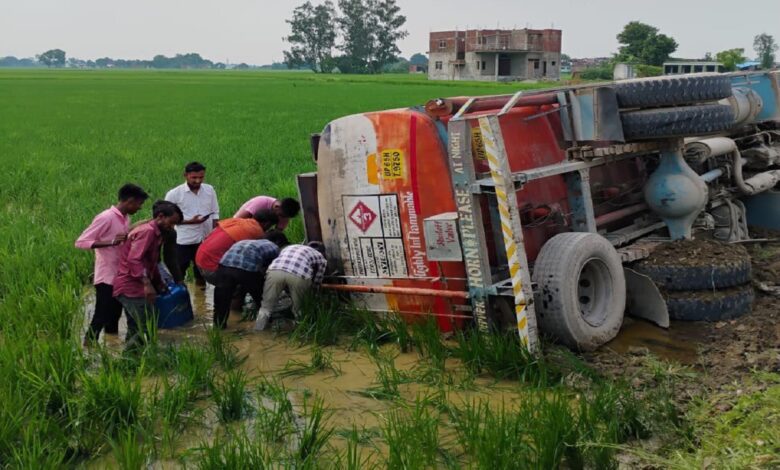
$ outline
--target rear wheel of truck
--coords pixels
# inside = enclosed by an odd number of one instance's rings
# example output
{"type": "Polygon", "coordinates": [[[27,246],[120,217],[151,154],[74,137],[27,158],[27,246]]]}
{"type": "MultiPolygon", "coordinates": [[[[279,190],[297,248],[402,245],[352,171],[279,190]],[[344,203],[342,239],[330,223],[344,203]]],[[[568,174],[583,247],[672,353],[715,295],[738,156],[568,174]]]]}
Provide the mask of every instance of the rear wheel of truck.
{"type": "Polygon", "coordinates": [[[537,286],[535,303],[538,322],[542,332],[550,335],[572,349],[584,351],[593,350],[615,337],[622,324],[626,301],[626,282],[620,257],[612,245],[603,237],[594,233],[562,233],[551,238],[542,248],[534,266],[533,279],[537,286]]]}
{"type": "Polygon", "coordinates": [[[619,82],[614,86],[620,108],[630,108],[653,107],[692,104],[710,101],[715,101],[732,96],[731,81],[729,76],[720,74],[690,74],[682,75],[636,79],[619,82]]]}

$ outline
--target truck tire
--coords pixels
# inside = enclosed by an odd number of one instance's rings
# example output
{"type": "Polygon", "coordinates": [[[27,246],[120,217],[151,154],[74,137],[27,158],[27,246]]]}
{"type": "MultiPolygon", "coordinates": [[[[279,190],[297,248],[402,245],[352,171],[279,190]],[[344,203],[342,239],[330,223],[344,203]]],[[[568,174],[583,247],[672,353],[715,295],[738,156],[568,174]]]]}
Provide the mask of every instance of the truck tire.
{"type": "Polygon", "coordinates": [[[719,291],[684,291],[667,293],[667,305],[670,317],[675,320],[692,321],[718,321],[736,318],[750,312],[754,298],[754,293],[751,283],[743,286],[719,291]]]}
{"type": "Polygon", "coordinates": [[[538,322],[542,332],[550,335],[573,350],[588,351],[595,349],[615,337],[622,324],[626,301],[626,284],[621,259],[612,245],[599,234],[587,233],[560,233],[545,243],[535,263],[533,279],[537,286],[535,303],[538,322]]]}
{"type": "Polygon", "coordinates": [[[630,80],[617,83],[615,87],[618,103],[621,108],[631,108],[673,106],[715,101],[732,96],[731,80],[729,76],[720,74],[689,74],[687,75],[658,77],[630,80]]]}
{"type": "Polygon", "coordinates": [[[751,281],[751,263],[749,257],[740,261],[729,260],[722,262],[718,260],[711,260],[712,265],[693,266],[657,265],[641,262],[633,267],[636,271],[649,277],[661,288],[670,291],[703,290],[712,290],[740,286],[751,281]]]}
{"type": "Polygon", "coordinates": [[[621,117],[625,140],[649,139],[692,136],[716,133],[730,129],[734,124],[734,114],[731,106],[715,104],[703,105],[622,112],[621,117]]]}

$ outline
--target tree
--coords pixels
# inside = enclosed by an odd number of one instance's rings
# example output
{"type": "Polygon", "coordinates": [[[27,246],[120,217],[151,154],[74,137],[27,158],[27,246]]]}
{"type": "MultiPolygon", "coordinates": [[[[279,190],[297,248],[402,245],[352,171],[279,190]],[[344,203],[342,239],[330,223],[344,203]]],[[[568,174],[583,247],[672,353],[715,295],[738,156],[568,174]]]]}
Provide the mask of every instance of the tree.
{"type": "Polygon", "coordinates": [[[744,48],[736,48],[732,49],[726,50],[716,53],[716,61],[721,62],[728,71],[732,71],[736,70],[738,64],[746,61],[747,59],[744,54],[744,48]]]}
{"type": "Polygon", "coordinates": [[[758,59],[761,63],[761,67],[764,69],[770,69],[774,66],[775,56],[775,52],[779,48],[774,39],[771,35],[764,33],[757,35],[754,39],[754,49],[758,56],[758,59]]]}
{"type": "Polygon", "coordinates": [[[48,67],[61,67],[65,64],[66,60],[66,54],[64,50],[58,49],[53,49],[45,52],[37,56],[37,59],[42,63],[48,67]]]}
{"type": "Polygon", "coordinates": [[[428,64],[428,59],[424,54],[420,53],[416,53],[410,57],[409,62],[412,65],[423,66],[427,66],[428,64]]]}
{"type": "Polygon", "coordinates": [[[342,35],[343,42],[339,47],[348,59],[340,61],[339,68],[343,71],[342,65],[347,65],[352,72],[359,73],[365,73],[371,71],[371,63],[373,56],[376,39],[375,34],[377,27],[375,14],[371,9],[371,5],[376,4],[375,0],[339,0],[338,4],[341,11],[337,21],[342,35]]]}
{"type": "Polygon", "coordinates": [[[372,64],[374,72],[378,72],[386,65],[395,61],[400,51],[397,45],[398,41],[408,36],[408,32],[402,28],[406,21],[406,17],[400,14],[400,7],[396,5],[396,0],[381,0],[376,3],[374,10],[376,18],[375,22],[377,29],[375,34],[376,40],[375,49],[375,53],[372,64]]]}
{"type": "Polygon", "coordinates": [[[631,62],[637,62],[645,64],[660,66],[678,46],[677,42],[672,38],[663,34],[659,34],[657,28],[637,21],[632,21],[625,26],[622,32],[617,35],[617,39],[621,45],[617,58],[620,61],[631,62]]]}
{"type": "Polygon", "coordinates": [[[704,61],[713,61],[712,53],[710,52],[706,52],[703,58],[704,61]]]}
{"type": "Polygon", "coordinates": [[[328,0],[322,4],[315,7],[308,1],[294,9],[292,18],[285,21],[291,26],[291,34],[283,39],[291,44],[290,51],[284,51],[285,62],[289,68],[295,68],[304,65],[309,65],[316,72],[329,71],[332,67],[332,51],[335,45],[336,35],[335,21],[336,12],[332,2],[328,0]]]}

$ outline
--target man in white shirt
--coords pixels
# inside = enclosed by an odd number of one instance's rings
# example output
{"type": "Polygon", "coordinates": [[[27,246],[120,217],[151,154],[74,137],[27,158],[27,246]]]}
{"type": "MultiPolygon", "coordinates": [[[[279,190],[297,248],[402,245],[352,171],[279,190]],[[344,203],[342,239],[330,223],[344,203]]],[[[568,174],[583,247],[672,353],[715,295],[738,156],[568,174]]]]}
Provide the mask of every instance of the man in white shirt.
{"type": "Polygon", "coordinates": [[[216,226],[219,219],[219,208],[215,190],[211,185],[204,183],[206,167],[197,161],[186,164],[184,172],[185,183],[170,190],[166,195],[165,199],[176,204],[183,212],[184,220],[176,226],[177,238],[177,253],[182,274],[185,275],[189,265],[193,264],[193,272],[198,285],[205,286],[205,282],[194,263],[195,255],[200,244],[216,226]]]}

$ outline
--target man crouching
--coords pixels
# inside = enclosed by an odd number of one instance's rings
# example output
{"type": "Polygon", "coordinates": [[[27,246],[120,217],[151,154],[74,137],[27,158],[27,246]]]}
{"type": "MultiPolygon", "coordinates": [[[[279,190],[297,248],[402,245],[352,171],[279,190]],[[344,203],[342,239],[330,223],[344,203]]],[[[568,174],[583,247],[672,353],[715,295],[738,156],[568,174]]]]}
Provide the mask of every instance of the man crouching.
{"type": "Polygon", "coordinates": [[[128,234],[127,240],[122,246],[118,271],[114,281],[113,294],[123,306],[127,315],[127,327],[126,350],[132,350],[148,339],[147,318],[153,318],[154,306],[157,294],[165,290],[158,268],[162,238],[162,231],[172,230],[183,218],[182,212],[176,204],[166,201],[157,201],[153,207],[153,219],[137,227],[128,234]]]}
{"type": "Polygon", "coordinates": [[[287,290],[292,300],[292,309],[296,318],[300,318],[300,312],[301,302],[306,292],[312,289],[319,289],[325,274],[327,263],[324,253],[324,245],[320,242],[311,242],[307,245],[290,245],[283,249],[278,256],[270,265],[267,272],[262,297],[262,304],[259,310],[255,326],[257,332],[265,329],[271,316],[271,312],[276,305],[282,292],[287,290]]]}

